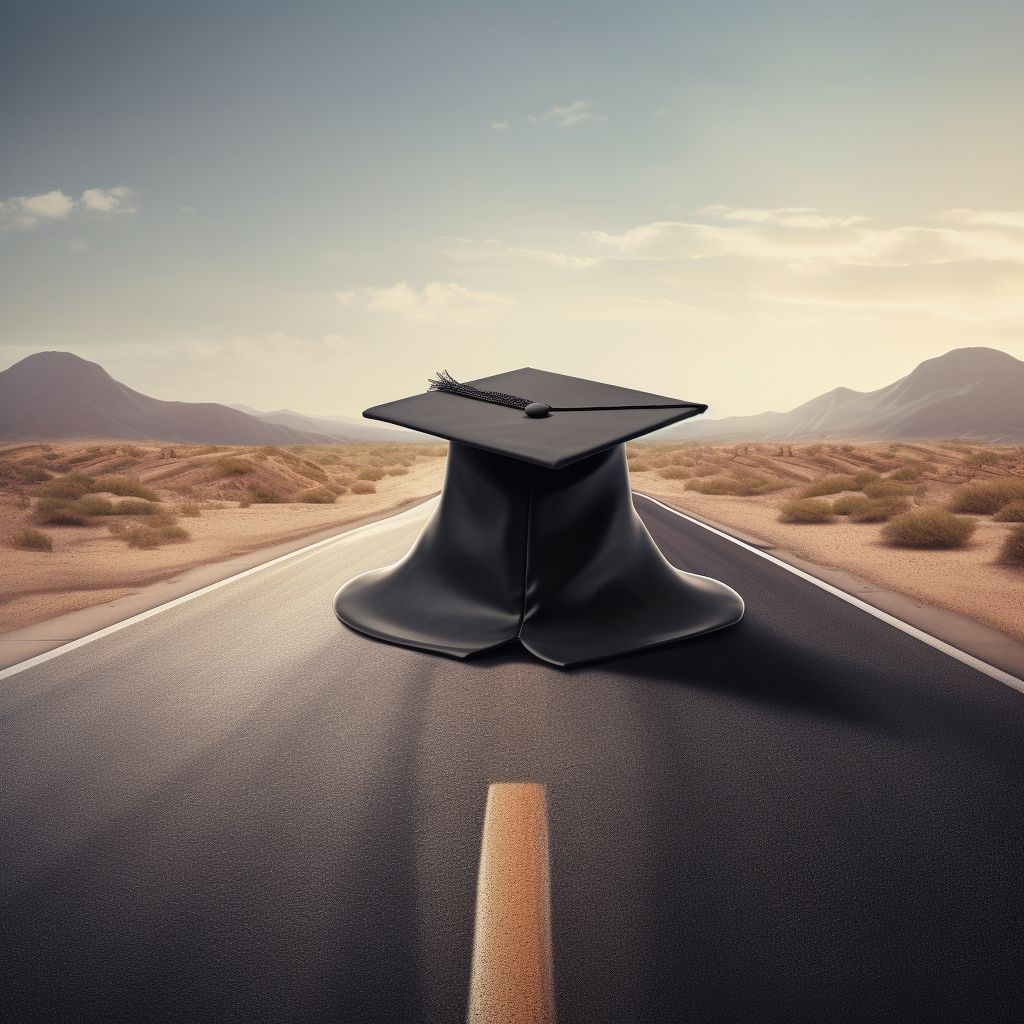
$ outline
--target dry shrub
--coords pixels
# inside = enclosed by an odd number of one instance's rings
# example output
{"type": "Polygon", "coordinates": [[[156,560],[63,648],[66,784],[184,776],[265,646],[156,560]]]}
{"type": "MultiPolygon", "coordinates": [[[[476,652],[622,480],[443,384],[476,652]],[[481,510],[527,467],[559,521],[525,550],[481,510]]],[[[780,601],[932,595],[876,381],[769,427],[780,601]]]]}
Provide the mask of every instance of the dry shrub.
{"type": "Polygon", "coordinates": [[[38,467],[27,465],[18,465],[13,468],[21,477],[26,482],[37,482],[52,480],[52,474],[38,467]]]}
{"type": "Polygon", "coordinates": [[[144,549],[152,549],[158,547],[162,541],[160,535],[156,530],[139,526],[125,531],[123,535],[129,548],[144,549]]]}
{"type": "Polygon", "coordinates": [[[42,487],[40,493],[46,497],[70,499],[76,499],[83,496],[92,489],[94,482],[93,478],[80,474],[74,474],[49,480],[42,487]]]}
{"type": "Polygon", "coordinates": [[[110,500],[96,495],[86,495],[74,502],[74,508],[79,511],[88,516],[103,516],[113,514],[114,510],[114,505],[110,500]]]}
{"type": "Polygon", "coordinates": [[[838,516],[849,516],[869,509],[873,503],[872,499],[859,495],[849,495],[835,500],[832,504],[833,513],[838,516]]]}
{"type": "Polygon", "coordinates": [[[336,495],[330,490],[321,487],[312,489],[304,492],[298,495],[295,500],[301,503],[324,504],[333,504],[336,500],[336,495]]]}
{"type": "Polygon", "coordinates": [[[152,502],[157,502],[161,500],[155,491],[139,482],[125,477],[111,477],[97,480],[92,487],[92,491],[110,493],[123,497],[132,497],[146,500],[152,502]]]}
{"type": "Polygon", "coordinates": [[[251,464],[248,460],[240,458],[227,456],[217,459],[214,465],[215,476],[218,478],[236,475],[245,475],[250,473],[254,470],[251,464]]]}
{"type": "Polygon", "coordinates": [[[646,462],[638,459],[636,460],[627,460],[627,464],[629,472],[636,473],[646,472],[650,470],[651,466],[646,462]]]}
{"type": "Polygon", "coordinates": [[[953,497],[948,507],[950,511],[963,513],[986,514],[994,513],[1010,503],[1024,500],[1024,480],[1009,478],[1005,478],[961,486],[953,497]]]}
{"type": "Polygon", "coordinates": [[[159,511],[157,507],[154,503],[148,501],[137,499],[127,499],[112,505],[112,512],[109,514],[120,515],[153,515],[159,511]]]}
{"type": "Polygon", "coordinates": [[[686,479],[691,475],[689,471],[681,466],[673,464],[665,467],[660,470],[658,475],[663,479],[676,480],[686,479]]]}
{"type": "Polygon", "coordinates": [[[839,493],[845,491],[859,490],[855,476],[827,476],[815,481],[800,492],[800,498],[810,498],[839,493]]]}
{"type": "Polygon", "coordinates": [[[398,476],[407,475],[408,471],[407,467],[401,464],[395,464],[384,469],[384,473],[389,476],[398,476]]]}
{"type": "Polygon", "coordinates": [[[271,489],[258,487],[251,489],[248,493],[248,501],[252,504],[275,503],[283,503],[285,500],[281,495],[271,489]]]}
{"type": "Polygon", "coordinates": [[[198,518],[201,514],[201,510],[199,505],[193,502],[187,502],[180,506],[179,511],[181,515],[192,518],[198,518]]]}
{"type": "Polygon", "coordinates": [[[890,474],[889,480],[908,481],[917,482],[923,473],[936,473],[938,470],[934,464],[929,462],[915,461],[890,474]]]}
{"type": "Polygon", "coordinates": [[[993,466],[999,463],[999,456],[994,452],[982,451],[978,451],[971,454],[962,460],[965,465],[975,466],[979,467],[986,466],[993,466]]]}
{"type": "Polygon", "coordinates": [[[368,481],[378,481],[383,479],[386,474],[382,469],[369,467],[360,470],[357,475],[357,480],[368,481]]]}
{"type": "Polygon", "coordinates": [[[993,520],[997,522],[1010,522],[1017,523],[1024,522],[1024,501],[1016,501],[1004,506],[993,516],[993,520]]]}
{"type": "Polygon", "coordinates": [[[377,492],[375,484],[371,481],[363,479],[358,479],[351,484],[351,492],[354,494],[368,494],[377,492]]]}
{"type": "Polygon", "coordinates": [[[171,542],[182,542],[190,540],[191,537],[187,530],[176,524],[170,524],[158,527],[156,530],[162,541],[171,542]]]}
{"type": "Polygon", "coordinates": [[[909,511],[911,507],[910,503],[906,498],[893,497],[880,499],[864,499],[868,502],[867,506],[859,508],[850,514],[851,521],[859,523],[870,523],[887,522],[897,516],[909,511]]]}
{"type": "Polygon", "coordinates": [[[891,545],[898,546],[936,549],[955,548],[964,546],[975,531],[977,523],[972,519],[954,515],[945,510],[932,508],[905,513],[889,521],[882,530],[882,539],[891,545]]]}
{"type": "Polygon", "coordinates": [[[833,522],[835,518],[830,502],[817,499],[795,499],[785,503],[780,507],[779,521],[786,523],[807,524],[820,524],[833,522]]]}
{"type": "Polygon", "coordinates": [[[750,496],[767,494],[787,486],[785,482],[754,475],[739,477],[711,477],[690,479],[685,486],[686,490],[712,495],[750,496]]]}
{"type": "Polygon", "coordinates": [[[918,485],[888,479],[867,483],[862,489],[865,495],[874,499],[917,495],[924,494],[927,485],[917,484],[918,485]]]}
{"type": "Polygon", "coordinates": [[[1015,526],[1007,534],[998,557],[998,562],[1003,565],[1019,567],[1024,565],[1024,526],[1015,526]]]}
{"type": "Polygon", "coordinates": [[[34,529],[25,529],[10,535],[7,539],[7,543],[12,547],[25,550],[45,551],[49,552],[53,550],[53,540],[49,535],[34,529]]]}
{"type": "Polygon", "coordinates": [[[72,526],[88,525],[89,520],[88,515],[75,507],[75,502],[56,499],[41,499],[37,505],[35,516],[35,521],[42,524],[72,526]]]}

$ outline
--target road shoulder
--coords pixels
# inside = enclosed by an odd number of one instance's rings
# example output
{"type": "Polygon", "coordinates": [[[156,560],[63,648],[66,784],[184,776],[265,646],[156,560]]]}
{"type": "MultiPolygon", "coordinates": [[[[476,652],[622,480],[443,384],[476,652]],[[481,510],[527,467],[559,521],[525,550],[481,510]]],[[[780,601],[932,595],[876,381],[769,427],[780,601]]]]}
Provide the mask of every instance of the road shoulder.
{"type": "Polygon", "coordinates": [[[961,613],[926,603],[909,596],[880,588],[875,584],[847,571],[823,567],[799,557],[765,540],[708,518],[676,504],[662,495],[648,495],[636,490],[636,493],[667,506],[687,517],[714,529],[832,586],[990,665],[1024,680],[1024,646],[1004,633],[961,613]]]}
{"type": "Polygon", "coordinates": [[[137,593],[29,625],[0,635],[0,670],[8,668],[177,599],[283,556],[362,527],[400,514],[436,497],[438,491],[370,515],[299,538],[191,569],[145,587],[137,593]]]}

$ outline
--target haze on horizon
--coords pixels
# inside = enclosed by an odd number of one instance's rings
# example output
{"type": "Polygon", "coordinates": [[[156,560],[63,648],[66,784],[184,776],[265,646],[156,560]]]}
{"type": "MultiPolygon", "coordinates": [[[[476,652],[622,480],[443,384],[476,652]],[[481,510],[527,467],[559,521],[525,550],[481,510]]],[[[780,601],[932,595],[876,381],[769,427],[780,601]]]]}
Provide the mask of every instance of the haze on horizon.
{"type": "Polygon", "coordinates": [[[463,380],[528,365],[707,402],[714,417],[786,410],[837,386],[874,391],[951,348],[990,345],[1024,360],[1024,64],[1019,58],[1024,8],[1013,2],[780,3],[492,4],[181,2],[171,5],[23,2],[3,3],[5,31],[0,46],[0,369],[45,348],[70,351],[101,364],[117,379],[156,398],[355,415],[365,406],[423,390],[426,377],[445,367],[463,380]]]}

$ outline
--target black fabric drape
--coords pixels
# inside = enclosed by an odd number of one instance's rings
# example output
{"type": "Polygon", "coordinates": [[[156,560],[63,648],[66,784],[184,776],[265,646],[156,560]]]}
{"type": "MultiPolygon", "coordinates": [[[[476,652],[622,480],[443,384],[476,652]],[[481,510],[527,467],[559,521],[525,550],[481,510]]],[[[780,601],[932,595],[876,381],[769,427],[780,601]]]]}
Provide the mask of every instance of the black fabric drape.
{"type": "Polygon", "coordinates": [[[407,556],[393,566],[365,573],[346,584],[335,597],[334,610],[345,624],[380,639],[459,657],[482,653],[516,640],[540,658],[557,665],[571,665],[633,651],[730,625],[743,617],[743,602],[737,593],[718,581],[677,570],[663,557],[633,508],[623,444],[554,471],[462,444],[451,443],[440,503],[407,556]]]}

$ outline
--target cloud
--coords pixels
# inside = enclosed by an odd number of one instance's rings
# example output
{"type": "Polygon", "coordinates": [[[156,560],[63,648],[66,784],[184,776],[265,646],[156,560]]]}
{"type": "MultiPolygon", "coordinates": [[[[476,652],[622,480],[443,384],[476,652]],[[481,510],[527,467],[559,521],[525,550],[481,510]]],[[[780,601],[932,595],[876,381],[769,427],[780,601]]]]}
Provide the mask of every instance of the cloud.
{"type": "Polygon", "coordinates": [[[490,126],[492,130],[509,130],[511,126],[509,122],[506,121],[502,122],[491,122],[490,126]]]}
{"type": "Polygon", "coordinates": [[[592,112],[593,102],[576,101],[565,107],[554,106],[547,112],[539,116],[530,115],[529,120],[538,123],[550,123],[562,128],[589,121],[608,121],[607,116],[592,112]]]}
{"type": "Polygon", "coordinates": [[[514,247],[510,247],[507,252],[525,256],[567,268],[587,268],[595,266],[601,262],[601,257],[585,256],[573,256],[563,253],[514,247]]]}
{"type": "Polygon", "coordinates": [[[914,311],[949,319],[972,322],[1004,320],[1024,315],[1024,218],[1021,214],[950,210],[928,224],[880,224],[860,216],[838,217],[807,208],[751,209],[716,206],[699,211],[718,222],[662,221],[639,225],[618,234],[597,231],[583,232],[583,237],[612,254],[609,266],[636,267],[633,273],[677,292],[705,295],[701,307],[720,299],[826,307],[914,311]],[[935,227],[938,218],[955,224],[935,227]],[[656,265],[644,272],[643,263],[656,265]]]}
{"type": "Polygon", "coordinates": [[[699,209],[697,213],[730,221],[742,221],[756,223],[770,223],[797,228],[823,229],[838,226],[846,226],[864,221],[868,218],[858,217],[842,218],[824,215],[819,210],[812,208],[737,208],[721,205],[714,205],[699,209]]]}
{"type": "Polygon", "coordinates": [[[999,226],[1003,227],[1024,228],[1024,211],[977,211],[965,208],[946,211],[936,219],[955,221],[970,224],[999,226]]]}
{"type": "Polygon", "coordinates": [[[388,288],[359,287],[335,294],[344,305],[374,311],[394,313],[416,321],[440,321],[454,323],[468,323],[495,320],[504,308],[512,305],[512,301],[491,293],[475,292],[455,283],[434,282],[426,285],[420,293],[403,281],[388,288]]]}
{"type": "Polygon", "coordinates": [[[0,224],[25,228],[32,228],[44,223],[66,219],[73,213],[83,211],[95,213],[136,213],[136,209],[129,204],[133,192],[123,185],[108,189],[87,189],[77,201],[60,190],[53,190],[44,194],[28,197],[14,197],[5,202],[0,202],[0,224]]]}

